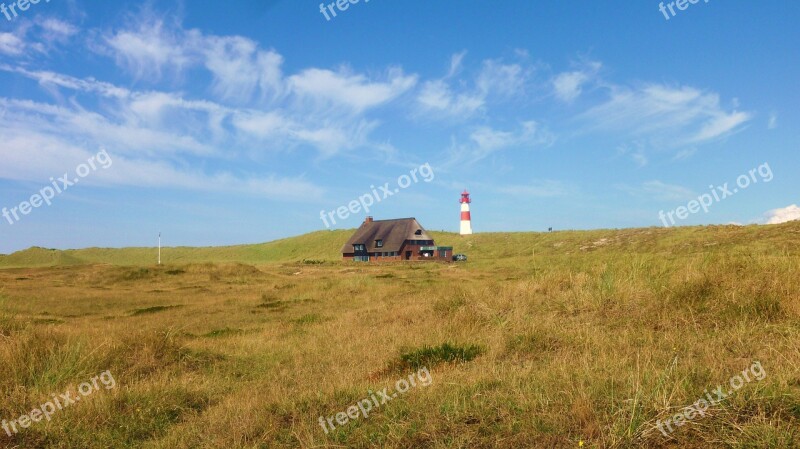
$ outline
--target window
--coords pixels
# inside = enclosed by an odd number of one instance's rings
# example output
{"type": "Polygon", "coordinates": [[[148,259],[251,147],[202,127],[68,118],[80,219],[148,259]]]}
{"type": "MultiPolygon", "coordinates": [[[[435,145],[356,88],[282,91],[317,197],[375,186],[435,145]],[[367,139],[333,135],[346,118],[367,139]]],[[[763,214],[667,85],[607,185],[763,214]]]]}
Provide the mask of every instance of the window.
{"type": "Polygon", "coordinates": [[[378,239],[377,241],[376,239],[376,247],[379,248],[383,247],[383,241],[382,239],[378,239]]]}
{"type": "Polygon", "coordinates": [[[415,231],[415,235],[422,235],[422,231],[423,230],[419,229],[415,231]]]}
{"type": "Polygon", "coordinates": [[[354,244],[354,251],[358,252],[359,251],[365,251],[366,249],[364,244],[354,244]]]}

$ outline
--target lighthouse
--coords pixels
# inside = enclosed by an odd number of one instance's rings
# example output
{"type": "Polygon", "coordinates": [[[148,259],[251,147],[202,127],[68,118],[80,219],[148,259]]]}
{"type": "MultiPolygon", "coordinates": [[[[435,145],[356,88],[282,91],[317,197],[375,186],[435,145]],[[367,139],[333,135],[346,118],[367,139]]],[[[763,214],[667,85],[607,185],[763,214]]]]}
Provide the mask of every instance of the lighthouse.
{"type": "Polygon", "coordinates": [[[461,210],[460,233],[462,235],[470,235],[473,233],[471,224],[470,205],[471,202],[470,195],[465,189],[461,196],[460,202],[461,204],[461,210]]]}

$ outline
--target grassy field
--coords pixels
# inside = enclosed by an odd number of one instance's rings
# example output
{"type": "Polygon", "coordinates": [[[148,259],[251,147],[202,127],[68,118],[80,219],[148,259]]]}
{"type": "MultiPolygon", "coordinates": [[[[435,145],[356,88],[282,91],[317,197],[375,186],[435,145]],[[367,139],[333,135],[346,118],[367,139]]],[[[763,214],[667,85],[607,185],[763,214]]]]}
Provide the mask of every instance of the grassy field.
{"type": "Polygon", "coordinates": [[[800,446],[800,222],[776,226],[612,230],[579,232],[478,234],[467,238],[433,232],[438,244],[451,245],[471,258],[467,264],[426,263],[370,265],[339,262],[338,251],[349,231],[326,231],[265,244],[220,248],[169,248],[164,251],[165,266],[153,266],[154,249],[29,250],[0,258],[0,419],[11,421],[106,371],[114,375],[115,388],[103,388],[9,437],[0,429],[0,446],[26,448],[293,448],[297,447],[476,448],[680,447],[783,448],[800,446]],[[655,427],[756,363],[763,367],[763,379],[751,379],[726,399],[665,436],[655,427]],[[425,367],[430,374],[430,385],[419,385],[326,434],[318,417],[332,417],[425,367]]]}

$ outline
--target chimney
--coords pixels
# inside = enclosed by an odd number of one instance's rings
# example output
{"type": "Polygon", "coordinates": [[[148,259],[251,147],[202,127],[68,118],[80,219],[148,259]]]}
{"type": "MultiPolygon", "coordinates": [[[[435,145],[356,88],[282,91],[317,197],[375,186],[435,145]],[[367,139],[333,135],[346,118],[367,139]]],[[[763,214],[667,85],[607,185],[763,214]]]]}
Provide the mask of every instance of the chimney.
{"type": "Polygon", "coordinates": [[[372,216],[367,216],[364,223],[370,223],[374,221],[372,216]]]}

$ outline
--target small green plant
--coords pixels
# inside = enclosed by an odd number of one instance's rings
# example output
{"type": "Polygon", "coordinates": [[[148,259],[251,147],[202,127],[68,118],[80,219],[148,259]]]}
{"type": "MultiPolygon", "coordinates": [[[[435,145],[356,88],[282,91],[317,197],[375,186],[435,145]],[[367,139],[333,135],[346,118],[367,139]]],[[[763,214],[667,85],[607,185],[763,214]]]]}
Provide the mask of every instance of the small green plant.
{"type": "Polygon", "coordinates": [[[441,299],[433,303],[433,310],[438,313],[444,315],[448,315],[455,312],[466,304],[466,300],[462,297],[451,298],[441,299]]]}
{"type": "Polygon", "coordinates": [[[151,270],[147,268],[137,268],[133,269],[129,269],[123,272],[120,276],[120,280],[130,281],[143,279],[151,276],[151,270]]]}
{"type": "Polygon", "coordinates": [[[287,306],[285,302],[279,299],[267,294],[262,294],[261,299],[262,303],[256,306],[259,308],[263,308],[277,310],[281,310],[286,308],[287,306]]]}
{"type": "Polygon", "coordinates": [[[295,320],[294,321],[296,324],[303,325],[316,323],[322,321],[322,317],[317,314],[306,314],[295,320]]]}
{"type": "Polygon", "coordinates": [[[561,346],[561,342],[556,337],[539,332],[527,333],[529,334],[518,335],[508,340],[506,344],[507,351],[525,354],[534,355],[547,352],[552,352],[558,350],[561,346]]]}
{"type": "Polygon", "coordinates": [[[160,312],[171,309],[184,307],[180,305],[174,305],[172,306],[156,306],[145,308],[137,309],[131,312],[131,316],[135,316],[139,315],[150,314],[160,312]]]}
{"type": "Polygon", "coordinates": [[[401,366],[410,368],[415,370],[424,367],[430,368],[441,363],[465,363],[473,360],[478,356],[484,353],[485,349],[478,345],[458,345],[447,343],[436,346],[426,346],[416,349],[403,351],[400,356],[401,366]]]}
{"type": "Polygon", "coordinates": [[[218,338],[231,336],[243,334],[245,331],[241,329],[235,329],[226,327],[226,328],[215,330],[203,335],[205,337],[214,338],[218,338]]]}

